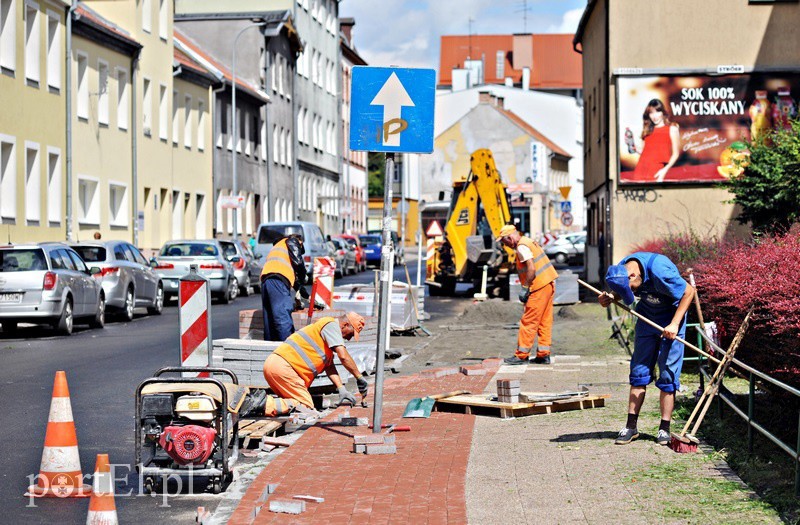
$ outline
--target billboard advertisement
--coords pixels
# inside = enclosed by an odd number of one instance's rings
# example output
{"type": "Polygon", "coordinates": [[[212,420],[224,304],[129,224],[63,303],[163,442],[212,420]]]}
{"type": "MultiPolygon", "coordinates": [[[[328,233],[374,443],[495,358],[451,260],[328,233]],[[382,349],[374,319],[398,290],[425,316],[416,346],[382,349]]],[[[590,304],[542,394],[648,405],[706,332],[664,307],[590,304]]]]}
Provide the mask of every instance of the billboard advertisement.
{"type": "Polygon", "coordinates": [[[619,183],[625,184],[714,183],[738,175],[748,152],[746,143],[771,128],[788,127],[788,119],[797,116],[797,99],[800,94],[800,73],[754,73],[722,76],[699,75],[689,76],[643,76],[618,78],[619,183]]]}

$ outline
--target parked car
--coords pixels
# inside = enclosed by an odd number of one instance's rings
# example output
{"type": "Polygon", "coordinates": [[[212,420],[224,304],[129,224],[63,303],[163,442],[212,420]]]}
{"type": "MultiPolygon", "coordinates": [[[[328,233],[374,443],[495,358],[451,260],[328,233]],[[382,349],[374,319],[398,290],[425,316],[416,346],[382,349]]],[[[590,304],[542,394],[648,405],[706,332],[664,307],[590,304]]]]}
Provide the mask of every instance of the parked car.
{"type": "Polygon", "coordinates": [[[259,227],[255,252],[261,254],[265,259],[274,242],[293,234],[299,234],[303,240],[305,249],[304,260],[308,276],[308,282],[311,282],[313,261],[314,257],[328,257],[328,248],[326,244],[326,240],[318,226],[314,223],[298,221],[298,222],[263,223],[259,227]]]}
{"type": "Polygon", "coordinates": [[[343,234],[336,237],[343,239],[349,243],[354,249],[356,257],[357,271],[365,271],[367,267],[366,255],[359,239],[356,235],[343,234]]]}
{"type": "Polygon", "coordinates": [[[99,267],[102,287],[105,293],[106,309],[112,309],[127,321],[133,320],[135,307],[146,307],[149,314],[160,315],[163,309],[164,291],[161,280],[147,260],[136,247],[125,241],[88,241],[69,244],[87,264],[99,267]]]}
{"type": "Polygon", "coordinates": [[[544,247],[545,252],[555,263],[562,264],[572,263],[575,264],[583,264],[586,238],[586,231],[569,233],[560,236],[554,241],[544,247]]]}
{"type": "Polygon", "coordinates": [[[240,239],[234,240],[219,240],[225,256],[229,261],[238,256],[241,259],[236,263],[232,264],[237,281],[240,293],[244,296],[249,296],[251,292],[260,293],[260,277],[262,266],[261,260],[264,258],[253,253],[248,244],[240,239]]]}
{"type": "Polygon", "coordinates": [[[212,296],[218,298],[221,303],[226,304],[234,300],[238,295],[239,288],[232,265],[241,259],[237,256],[232,257],[230,261],[224,256],[224,251],[219,240],[176,240],[165,243],[156,257],[151,260],[151,264],[162,280],[165,300],[178,296],[180,278],[188,274],[192,265],[197,265],[199,273],[208,279],[212,296]]]}
{"type": "Polygon", "coordinates": [[[380,266],[382,243],[382,239],[380,235],[361,235],[359,238],[361,243],[364,248],[367,265],[373,265],[380,266]]]}
{"type": "Polygon", "coordinates": [[[345,276],[349,274],[355,274],[358,270],[356,260],[356,254],[355,250],[345,239],[337,238],[332,238],[330,242],[332,243],[335,249],[335,253],[337,264],[337,270],[340,276],[345,276]]]}
{"type": "MultiPolygon", "coordinates": [[[[404,247],[396,231],[390,231],[393,246],[395,251],[394,262],[395,265],[400,265],[405,263],[404,255],[404,247]]],[[[368,234],[372,235],[376,235],[380,238],[382,238],[382,230],[369,230],[368,234]]]]}
{"type": "Polygon", "coordinates": [[[87,322],[92,327],[103,328],[105,321],[105,295],[99,279],[94,277],[102,272],[98,266],[87,267],[79,255],[67,245],[60,243],[38,243],[40,244],[9,245],[0,247],[0,321],[4,333],[14,333],[19,323],[49,324],[62,335],[71,335],[75,321],[87,322]]]}

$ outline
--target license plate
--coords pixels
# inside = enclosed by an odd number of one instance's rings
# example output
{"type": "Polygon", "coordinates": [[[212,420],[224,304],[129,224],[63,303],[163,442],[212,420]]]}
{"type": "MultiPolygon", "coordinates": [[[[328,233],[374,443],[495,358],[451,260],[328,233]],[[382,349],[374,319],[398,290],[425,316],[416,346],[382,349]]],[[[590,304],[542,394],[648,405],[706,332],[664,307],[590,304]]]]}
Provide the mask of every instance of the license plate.
{"type": "Polygon", "coordinates": [[[376,253],[373,251],[375,250],[365,250],[365,253],[370,254],[376,253]]]}
{"type": "Polygon", "coordinates": [[[23,293],[0,293],[0,303],[19,303],[22,301],[23,293]]]}

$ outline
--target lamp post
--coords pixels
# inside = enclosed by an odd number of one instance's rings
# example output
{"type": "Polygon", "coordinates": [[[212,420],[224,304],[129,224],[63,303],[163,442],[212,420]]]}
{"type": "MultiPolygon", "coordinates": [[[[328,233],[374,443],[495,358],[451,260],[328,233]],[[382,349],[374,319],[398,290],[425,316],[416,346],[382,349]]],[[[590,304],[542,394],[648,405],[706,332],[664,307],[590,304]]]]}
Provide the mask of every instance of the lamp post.
{"type": "Polygon", "coordinates": [[[237,157],[237,150],[238,142],[240,138],[237,120],[236,103],[236,94],[237,90],[236,83],[236,52],[238,40],[245,31],[254,27],[264,27],[267,22],[259,21],[246,26],[239,31],[234,40],[232,52],[232,118],[231,116],[232,127],[231,131],[234,138],[232,146],[232,194],[236,201],[237,205],[233,214],[233,238],[235,241],[238,237],[238,215],[239,211],[238,200],[237,157]]]}

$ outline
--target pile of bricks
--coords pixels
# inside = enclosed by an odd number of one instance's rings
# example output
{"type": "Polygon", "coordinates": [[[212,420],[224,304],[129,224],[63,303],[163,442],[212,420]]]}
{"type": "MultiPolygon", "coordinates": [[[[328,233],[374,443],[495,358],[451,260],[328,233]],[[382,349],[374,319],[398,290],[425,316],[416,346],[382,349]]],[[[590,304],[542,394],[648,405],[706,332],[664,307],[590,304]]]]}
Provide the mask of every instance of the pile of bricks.
{"type": "Polygon", "coordinates": [[[482,365],[465,365],[460,367],[460,372],[463,374],[468,376],[485,375],[487,371],[482,365]]]}
{"type": "Polygon", "coordinates": [[[510,403],[518,403],[520,394],[520,379],[497,379],[497,393],[499,402],[510,403]]]}
{"type": "Polygon", "coordinates": [[[372,455],[396,454],[396,443],[394,434],[369,434],[365,435],[359,435],[353,436],[353,453],[372,455]]]}

